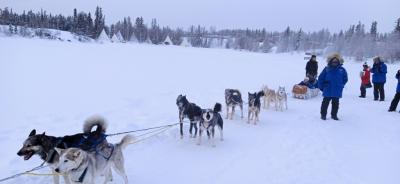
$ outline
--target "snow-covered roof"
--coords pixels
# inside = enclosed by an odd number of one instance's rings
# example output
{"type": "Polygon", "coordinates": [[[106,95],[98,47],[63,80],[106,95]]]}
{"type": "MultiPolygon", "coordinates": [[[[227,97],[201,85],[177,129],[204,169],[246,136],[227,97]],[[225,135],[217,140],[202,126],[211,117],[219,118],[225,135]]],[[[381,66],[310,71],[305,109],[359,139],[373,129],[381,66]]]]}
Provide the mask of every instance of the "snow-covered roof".
{"type": "Polygon", "coordinates": [[[97,39],[96,41],[100,43],[107,43],[111,42],[110,38],[109,37],[105,31],[104,28],[101,33],[97,39]]]}
{"type": "Polygon", "coordinates": [[[153,44],[149,37],[148,35],[144,43],[151,44],[153,44]]]}
{"type": "Polygon", "coordinates": [[[192,45],[191,45],[186,37],[183,37],[183,39],[180,45],[181,46],[188,47],[192,47],[192,45]]]}
{"type": "Polygon", "coordinates": [[[130,36],[129,42],[137,43],[138,41],[138,40],[134,33],[132,33],[131,38],[130,36]]]}
{"type": "Polygon", "coordinates": [[[165,45],[173,45],[173,43],[168,34],[167,36],[163,43],[165,45]]]}
{"type": "Polygon", "coordinates": [[[116,35],[119,41],[121,42],[125,42],[125,40],[122,35],[120,31],[118,31],[116,35]]]}

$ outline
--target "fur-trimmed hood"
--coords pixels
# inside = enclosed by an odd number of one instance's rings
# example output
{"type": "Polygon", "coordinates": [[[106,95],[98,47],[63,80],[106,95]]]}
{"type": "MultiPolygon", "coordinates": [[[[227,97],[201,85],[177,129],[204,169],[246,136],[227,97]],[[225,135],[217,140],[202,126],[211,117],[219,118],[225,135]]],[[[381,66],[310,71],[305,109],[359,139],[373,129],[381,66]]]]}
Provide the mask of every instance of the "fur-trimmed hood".
{"type": "Polygon", "coordinates": [[[340,64],[343,64],[344,62],[344,60],[340,54],[336,53],[333,54],[328,57],[327,58],[327,63],[329,64],[330,63],[332,59],[337,58],[340,62],[340,64]]]}
{"type": "Polygon", "coordinates": [[[96,116],[89,117],[85,122],[83,128],[83,132],[86,133],[90,133],[92,128],[95,126],[97,126],[96,131],[98,132],[105,133],[108,125],[105,119],[101,116],[95,115],[96,116]]]}
{"type": "Polygon", "coordinates": [[[381,62],[382,61],[380,57],[378,56],[377,56],[373,58],[373,62],[381,62]]]}

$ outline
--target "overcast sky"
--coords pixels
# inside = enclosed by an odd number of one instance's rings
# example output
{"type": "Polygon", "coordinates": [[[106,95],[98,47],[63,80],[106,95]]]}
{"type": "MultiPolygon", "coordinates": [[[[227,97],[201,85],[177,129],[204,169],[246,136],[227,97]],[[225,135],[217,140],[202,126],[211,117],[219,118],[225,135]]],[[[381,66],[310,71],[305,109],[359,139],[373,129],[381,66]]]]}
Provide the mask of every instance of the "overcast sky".
{"type": "Polygon", "coordinates": [[[114,22],[126,16],[136,17],[142,15],[148,24],[152,18],[156,18],[161,25],[168,25],[172,27],[177,27],[188,28],[189,25],[196,24],[207,26],[214,26],[218,29],[227,28],[260,28],[264,27],[271,31],[280,31],[284,29],[289,25],[295,29],[303,28],[303,30],[310,31],[328,28],[332,31],[337,31],[341,29],[347,29],[350,24],[355,24],[359,21],[365,23],[368,30],[372,21],[378,21],[378,31],[383,32],[393,31],[396,19],[400,18],[400,0],[288,0],[174,0],[0,0],[0,8],[9,7],[18,12],[31,9],[36,10],[43,9],[53,13],[72,14],[72,9],[77,8],[84,11],[93,11],[97,5],[101,6],[104,10],[107,23],[114,22]]]}

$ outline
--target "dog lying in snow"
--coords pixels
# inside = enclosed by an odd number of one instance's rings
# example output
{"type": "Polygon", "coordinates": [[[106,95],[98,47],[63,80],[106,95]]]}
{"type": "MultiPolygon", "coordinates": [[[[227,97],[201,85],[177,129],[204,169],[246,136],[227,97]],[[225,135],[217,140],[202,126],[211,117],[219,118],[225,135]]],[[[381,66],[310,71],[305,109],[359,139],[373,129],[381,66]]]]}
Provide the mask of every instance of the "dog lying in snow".
{"type": "MultiPolygon", "coordinates": [[[[77,147],[86,150],[90,150],[95,149],[100,151],[103,155],[109,153],[109,149],[107,141],[104,135],[106,131],[107,124],[104,118],[95,116],[86,120],[83,127],[83,133],[61,137],[48,136],[44,133],[40,134],[36,134],[36,129],[32,130],[24,142],[22,148],[18,151],[17,155],[22,157],[26,160],[28,160],[34,155],[38,155],[44,161],[52,168],[54,173],[55,166],[58,164],[60,158],[59,154],[55,150],[55,148],[62,148],[64,149],[73,147],[77,147]],[[91,131],[92,127],[97,127],[95,131],[91,131]]],[[[60,183],[58,175],[54,175],[53,178],[55,184],[59,184],[60,183]]],[[[63,176],[65,181],[65,183],[69,184],[70,182],[67,176],[63,176]]]]}
{"type": "Polygon", "coordinates": [[[55,171],[58,173],[66,174],[70,180],[74,184],[96,184],[96,179],[104,175],[105,177],[104,184],[111,180],[110,175],[108,174],[112,167],[123,179],[125,184],[128,184],[128,178],[125,172],[124,159],[122,151],[133,139],[133,137],[129,135],[125,135],[119,143],[113,145],[113,151],[109,158],[105,159],[102,155],[96,153],[88,152],[78,148],[70,148],[66,149],[54,148],[60,156],[59,159],[60,161],[56,164],[55,171]]]}
{"type": "Polygon", "coordinates": [[[212,143],[212,146],[215,147],[214,134],[215,136],[215,127],[217,126],[219,130],[220,134],[220,140],[223,141],[223,120],[220,114],[222,108],[221,104],[217,103],[216,103],[214,107],[214,109],[209,109],[203,110],[201,122],[200,120],[200,127],[198,141],[198,145],[202,144],[201,143],[202,132],[206,132],[209,140],[211,136],[212,143]]]}

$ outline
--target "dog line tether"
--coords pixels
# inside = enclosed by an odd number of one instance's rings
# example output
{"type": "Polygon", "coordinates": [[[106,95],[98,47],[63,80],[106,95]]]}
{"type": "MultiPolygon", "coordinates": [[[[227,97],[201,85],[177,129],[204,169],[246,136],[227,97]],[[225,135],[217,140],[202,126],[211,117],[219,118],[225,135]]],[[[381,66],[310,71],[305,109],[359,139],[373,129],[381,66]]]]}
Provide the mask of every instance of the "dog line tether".
{"type": "MultiPolygon", "coordinates": [[[[112,134],[108,134],[105,136],[111,137],[109,136],[114,136],[126,134],[131,133],[145,131],[150,130],[163,128],[170,127],[181,124],[179,123],[173,123],[175,124],[171,124],[160,126],[148,128],[135,130],[130,131],[120,132],[112,134]]],[[[189,123],[187,122],[181,122],[184,123],[189,123]]]]}
{"type": "Polygon", "coordinates": [[[2,179],[0,179],[0,183],[5,181],[19,177],[23,175],[29,174],[34,171],[36,171],[42,169],[46,167],[48,167],[48,165],[44,166],[45,162],[43,162],[43,163],[36,167],[32,169],[28,170],[27,171],[16,174],[2,179]]]}

